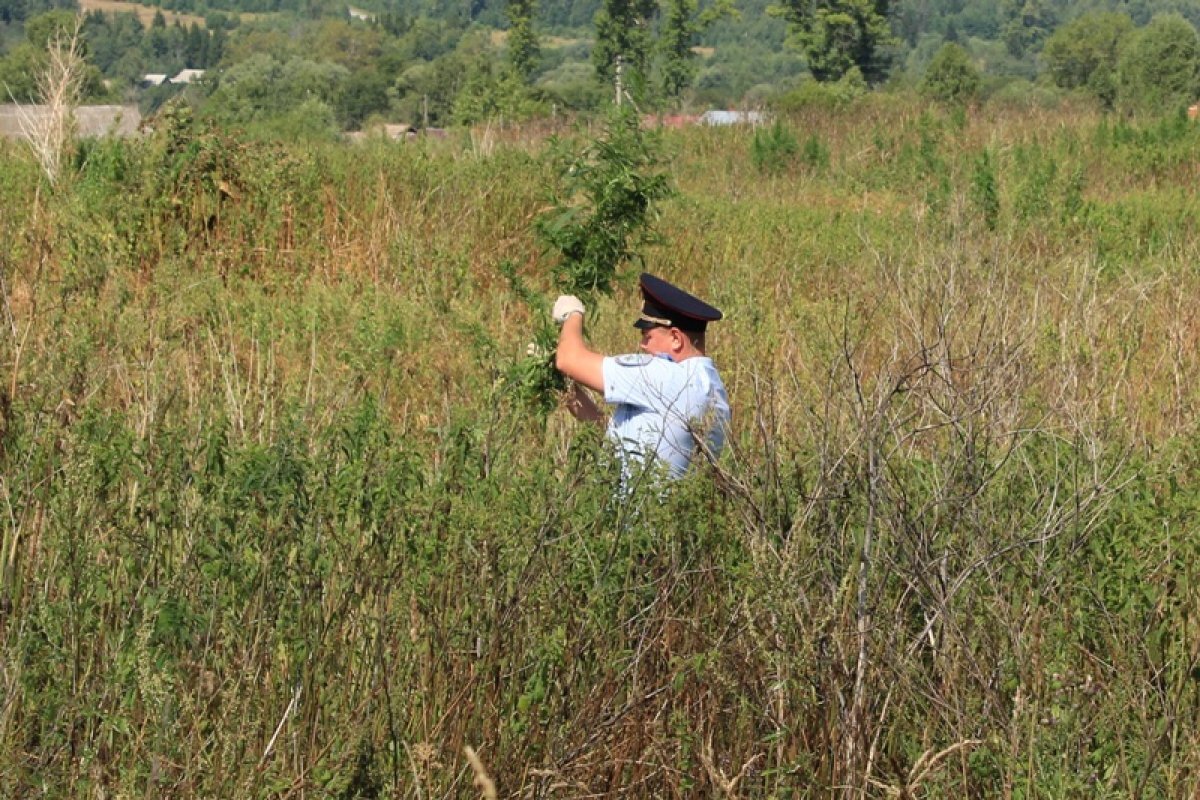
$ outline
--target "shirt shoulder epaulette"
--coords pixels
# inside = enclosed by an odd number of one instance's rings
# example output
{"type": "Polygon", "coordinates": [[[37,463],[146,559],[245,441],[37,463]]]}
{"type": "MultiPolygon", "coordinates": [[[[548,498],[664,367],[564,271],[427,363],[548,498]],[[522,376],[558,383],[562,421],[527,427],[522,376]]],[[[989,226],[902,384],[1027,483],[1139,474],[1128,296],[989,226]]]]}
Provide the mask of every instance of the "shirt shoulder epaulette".
{"type": "Polygon", "coordinates": [[[628,354],[614,357],[615,364],[624,367],[643,367],[653,362],[654,356],[647,354],[628,354]]]}

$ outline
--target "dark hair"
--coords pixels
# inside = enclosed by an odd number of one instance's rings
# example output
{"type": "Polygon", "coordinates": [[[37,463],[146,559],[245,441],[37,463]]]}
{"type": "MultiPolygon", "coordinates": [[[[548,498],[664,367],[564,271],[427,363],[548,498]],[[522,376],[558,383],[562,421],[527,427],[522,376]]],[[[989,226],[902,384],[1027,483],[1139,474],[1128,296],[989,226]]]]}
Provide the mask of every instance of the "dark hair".
{"type": "Polygon", "coordinates": [[[705,348],[705,332],[701,331],[693,331],[682,329],[678,329],[691,343],[694,348],[703,352],[705,348]]]}

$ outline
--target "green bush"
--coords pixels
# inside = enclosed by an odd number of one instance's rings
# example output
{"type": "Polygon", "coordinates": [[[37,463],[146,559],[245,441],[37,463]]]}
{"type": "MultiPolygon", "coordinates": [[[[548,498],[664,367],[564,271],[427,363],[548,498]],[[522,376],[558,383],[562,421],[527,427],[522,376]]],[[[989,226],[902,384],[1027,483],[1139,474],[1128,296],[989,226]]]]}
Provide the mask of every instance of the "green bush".
{"type": "Polygon", "coordinates": [[[985,148],[975,159],[971,182],[970,196],[987,229],[994,231],[998,226],[1001,207],[996,167],[992,153],[985,148]]]}
{"type": "Polygon", "coordinates": [[[968,54],[960,45],[947,42],[934,56],[926,70],[920,85],[920,92],[927,97],[941,102],[960,104],[968,103],[976,98],[980,90],[981,80],[978,68],[972,63],[968,54]]]}
{"type": "Polygon", "coordinates": [[[826,169],[830,163],[830,149],[815,133],[806,138],[801,151],[801,161],[811,168],[818,170],[826,169]]]}
{"type": "Polygon", "coordinates": [[[848,108],[866,93],[867,89],[866,83],[857,67],[852,67],[843,77],[834,82],[822,82],[811,79],[803,80],[797,87],[781,95],[774,102],[774,106],[780,113],[793,113],[808,110],[832,110],[848,108]]]}
{"type": "Polygon", "coordinates": [[[1052,86],[1032,82],[1023,78],[984,80],[980,92],[986,99],[988,104],[994,107],[1018,111],[1025,111],[1033,109],[1052,109],[1061,108],[1064,104],[1065,96],[1062,91],[1052,86]]]}
{"type": "Polygon", "coordinates": [[[1124,108],[1156,115],[1176,111],[1192,102],[1200,91],[1200,39],[1195,28],[1181,14],[1157,14],[1147,26],[1134,32],[1124,39],[1117,71],[1118,99],[1124,108]]]}
{"type": "Polygon", "coordinates": [[[785,170],[796,156],[799,151],[799,143],[789,127],[782,120],[776,120],[769,126],[756,128],[751,141],[751,160],[756,169],[762,172],[775,173],[785,170]]]}
{"type": "Polygon", "coordinates": [[[574,294],[611,293],[621,270],[638,257],[638,249],[654,239],[653,224],[656,204],[672,193],[656,135],[642,130],[636,115],[626,107],[614,109],[605,123],[604,131],[578,152],[564,141],[550,154],[558,174],[558,184],[552,187],[551,208],[540,215],[533,226],[555,258],[556,283],[564,292],[574,294]]]}
{"type": "Polygon", "coordinates": [[[1057,29],[1047,41],[1041,55],[1054,84],[1066,89],[1084,89],[1108,107],[1113,107],[1117,94],[1118,60],[1126,38],[1135,30],[1132,20],[1126,14],[1111,12],[1092,12],[1081,16],[1057,29]]]}

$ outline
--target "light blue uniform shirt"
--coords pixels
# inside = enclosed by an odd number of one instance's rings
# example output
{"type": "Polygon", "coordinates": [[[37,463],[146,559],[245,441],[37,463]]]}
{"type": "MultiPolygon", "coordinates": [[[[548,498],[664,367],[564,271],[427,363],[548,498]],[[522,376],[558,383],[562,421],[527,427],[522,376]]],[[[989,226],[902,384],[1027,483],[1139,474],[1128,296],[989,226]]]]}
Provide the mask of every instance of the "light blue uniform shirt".
{"type": "Polygon", "coordinates": [[[626,355],[603,358],[604,400],[617,406],[608,423],[607,434],[619,447],[626,476],[633,465],[643,463],[651,453],[666,464],[671,478],[681,477],[687,470],[699,440],[704,441],[715,458],[724,445],[731,414],[726,390],[711,359],[706,357],[692,357],[676,363],[665,356],[626,355]]]}

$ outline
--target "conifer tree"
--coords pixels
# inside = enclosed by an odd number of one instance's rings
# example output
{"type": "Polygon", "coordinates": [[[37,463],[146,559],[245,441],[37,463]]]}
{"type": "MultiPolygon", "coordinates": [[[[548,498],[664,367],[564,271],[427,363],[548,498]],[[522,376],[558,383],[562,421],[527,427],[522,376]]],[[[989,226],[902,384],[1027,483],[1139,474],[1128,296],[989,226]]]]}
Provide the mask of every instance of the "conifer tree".
{"type": "Polygon", "coordinates": [[[981,83],[981,76],[964,48],[955,43],[947,42],[940,48],[931,61],[920,84],[920,91],[926,96],[945,103],[962,104],[971,101],[978,93],[981,83]]]}
{"type": "Polygon", "coordinates": [[[667,0],[667,8],[660,32],[660,48],[663,56],[662,67],[662,87],[667,97],[677,97],[691,84],[696,72],[694,47],[698,43],[699,37],[712,23],[724,16],[735,16],[736,12],[730,0],[720,0],[704,12],[698,13],[698,0],[667,0]]]}
{"type": "Polygon", "coordinates": [[[541,55],[537,31],[534,25],[534,18],[536,11],[536,0],[507,0],[507,14],[510,25],[508,36],[508,58],[515,72],[525,84],[530,84],[537,70],[541,55]]]}
{"type": "Polygon", "coordinates": [[[1045,0],[1006,0],[1003,9],[1008,18],[1001,33],[1001,37],[1010,53],[1015,57],[1023,57],[1026,53],[1038,51],[1047,38],[1058,24],[1057,16],[1052,6],[1045,0]]]}
{"type": "Polygon", "coordinates": [[[596,41],[593,51],[593,62],[601,79],[612,80],[619,78],[624,88],[638,84],[646,77],[653,42],[651,29],[658,7],[656,0],[605,0],[595,17],[596,41]]]}
{"type": "Polygon", "coordinates": [[[836,81],[856,66],[869,83],[876,83],[886,77],[889,65],[886,49],[896,44],[888,19],[890,0],[783,0],[780,5],[772,7],[771,12],[788,20],[792,40],[805,55],[810,72],[820,81],[836,81]]]}

